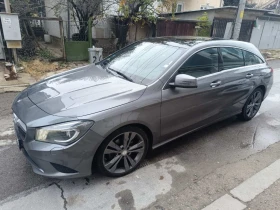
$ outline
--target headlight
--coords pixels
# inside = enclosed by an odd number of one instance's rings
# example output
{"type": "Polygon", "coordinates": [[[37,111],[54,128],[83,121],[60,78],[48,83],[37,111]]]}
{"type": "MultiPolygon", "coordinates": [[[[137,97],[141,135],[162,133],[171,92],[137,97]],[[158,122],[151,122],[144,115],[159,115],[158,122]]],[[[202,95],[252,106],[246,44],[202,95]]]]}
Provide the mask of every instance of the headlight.
{"type": "Polygon", "coordinates": [[[93,122],[89,121],[70,121],[72,122],[68,122],[54,125],[40,128],[37,128],[36,131],[35,140],[39,141],[52,143],[64,145],[68,145],[74,142],[79,139],[82,135],[84,135],[87,130],[93,125],[93,122]]]}

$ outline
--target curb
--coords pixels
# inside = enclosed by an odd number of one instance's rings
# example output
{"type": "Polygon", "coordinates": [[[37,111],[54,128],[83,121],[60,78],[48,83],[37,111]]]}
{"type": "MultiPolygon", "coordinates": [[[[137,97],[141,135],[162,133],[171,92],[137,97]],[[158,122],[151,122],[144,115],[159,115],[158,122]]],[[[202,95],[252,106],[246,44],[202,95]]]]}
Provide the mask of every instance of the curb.
{"type": "Polygon", "coordinates": [[[29,86],[15,86],[7,87],[9,86],[3,87],[0,86],[0,93],[15,92],[20,92],[27,88],[29,86]]]}

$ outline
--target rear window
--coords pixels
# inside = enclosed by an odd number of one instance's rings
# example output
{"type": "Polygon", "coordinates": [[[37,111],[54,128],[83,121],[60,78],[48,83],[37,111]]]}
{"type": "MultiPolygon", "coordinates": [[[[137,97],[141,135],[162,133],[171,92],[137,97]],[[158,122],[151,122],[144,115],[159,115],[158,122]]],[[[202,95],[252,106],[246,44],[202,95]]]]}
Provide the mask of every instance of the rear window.
{"type": "Polygon", "coordinates": [[[247,51],[243,51],[245,63],[246,66],[250,65],[254,65],[263,63],[263,62],[259,57],[252,53],[247,51]]]}
{"type": "Polygon", "coordinates": [[[244,62],[242,50],[235,48],[227,47],[225,48],[220,48],[223,61],[223,68],[224,70],[229,69],[236,68],[244,66],[244,62]]]}

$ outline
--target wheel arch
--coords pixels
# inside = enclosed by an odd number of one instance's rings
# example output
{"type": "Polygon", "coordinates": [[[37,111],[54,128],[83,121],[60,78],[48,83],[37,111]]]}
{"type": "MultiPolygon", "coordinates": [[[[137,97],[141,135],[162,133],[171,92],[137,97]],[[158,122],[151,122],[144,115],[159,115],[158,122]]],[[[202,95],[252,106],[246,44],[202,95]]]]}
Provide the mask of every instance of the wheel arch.
{"type": "MultiPolygon", "coordinates": [[[[134,126],[132,127],[137,127],[141,129],[147,134],[148,140],[148,153],[152,150],[153,140],[154,140],[154,136],[150,128],[147,126],[141,123],[131,123],[118,127],[115,129],[109,132],[104,139],[108,138],[111,134],[120,129],[127,127],[134,126]]],[[[94,165],[96,160],[96,157],[100,148],[102,144],[101,142],[100,144],[96,150],[92,161],[92,165],[94,165]]]]}
{"type": "MultiPolygon", "coordinates": [[[[255,89],[260,88],[263,92],[263,96],[265,96],[266,92],[266,87],[264,85],[260,85],[255,89]]],[[[264,99],[264,98],[263,97],[263,99],[264,99]]]]}

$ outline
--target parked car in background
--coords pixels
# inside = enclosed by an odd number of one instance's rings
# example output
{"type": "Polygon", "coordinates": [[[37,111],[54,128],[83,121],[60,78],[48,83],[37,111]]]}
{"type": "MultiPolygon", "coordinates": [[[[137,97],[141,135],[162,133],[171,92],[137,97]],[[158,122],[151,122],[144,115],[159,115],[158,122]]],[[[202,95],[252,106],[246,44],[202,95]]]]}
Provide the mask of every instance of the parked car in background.
{"type": "Polygon", "coordinates": [[[13,104],[14,120],[19,146],[31,164],[35,173],[50,177],[79,177],[91,175],[92,169],[96,167],[104,174],[108,176],[122,176],[134,171],[144,158],[149,150],[156,148],[181,136],[226,118],[236,115],[243,120],[250,120],[257,114],[262,102],[268,94],[273,82],[273,72],[257,48],[249,43],[227,40],[183,40],[167,38],[155,38],[136,42],[111,55],[95,65],[89,65],[56,75],[31,86],[18,95],[13,104]]]}

